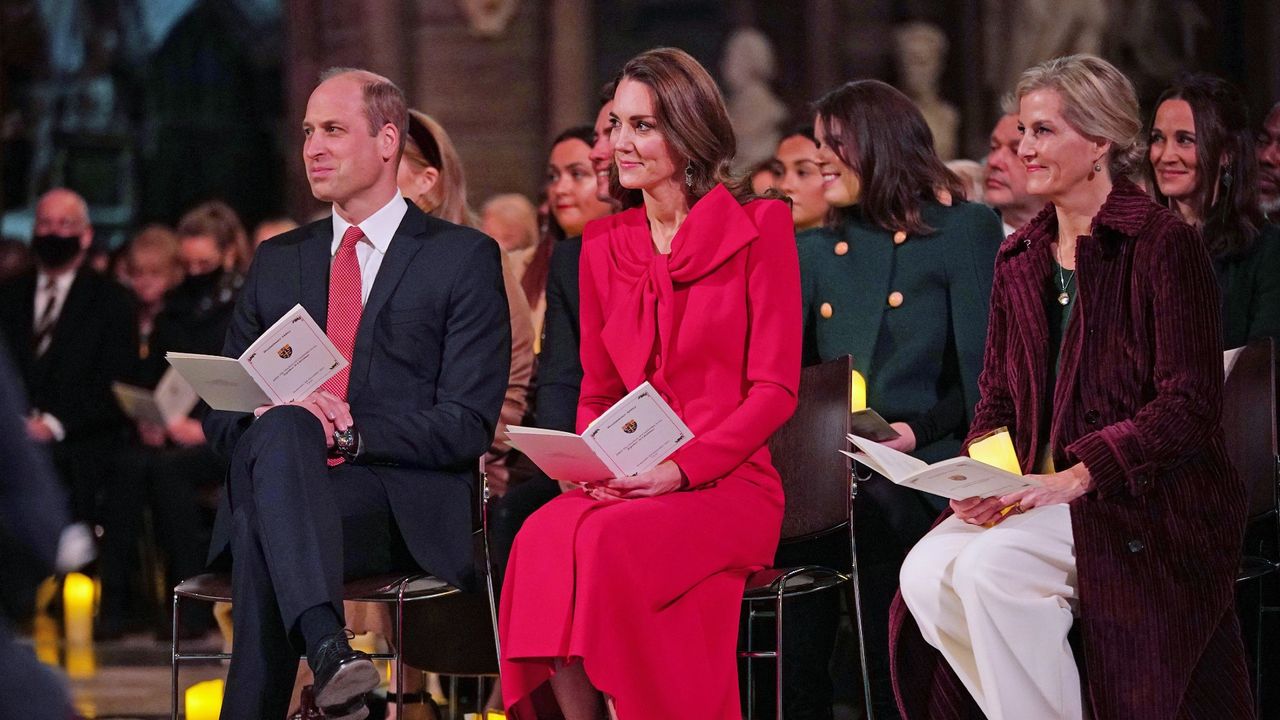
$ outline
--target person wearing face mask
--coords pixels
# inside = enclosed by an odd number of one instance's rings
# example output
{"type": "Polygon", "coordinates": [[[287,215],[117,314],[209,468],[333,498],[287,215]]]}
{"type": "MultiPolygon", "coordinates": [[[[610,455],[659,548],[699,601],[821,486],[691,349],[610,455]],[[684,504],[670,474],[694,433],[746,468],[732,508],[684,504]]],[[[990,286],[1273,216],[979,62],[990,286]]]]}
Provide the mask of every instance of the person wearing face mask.
{"type": "MultiPolygon", "coordinates": [[[[868,402],[901,436],[885,444],[931,463],[957,454],[976,403],[994,255],[1003,237],[997,216],[984,205],[966,202],[962,183],[937,157],[926,120],[909,98],[883,82],[866,80],[848,83],[817,101],[815,123],[825,198],[836,209],[834,226],[820,233],[808,233],[800,242],[805,328],[805,363],[817,363],[848,354],[866,381],[868,402]]],[[[897,585],[898,568],[907,550],[925,533],[943,506],[938,499],[875,476],[860,484],[858,525],[863,626],[871,700],[876,719],[896,717],[888,669],[888,609],[897,585]]]]}
{"type": "MultiPolygon", "coordinates": [[[[226,462],[210,449],[201,423],[209,408],[201,401],[189,414],[162,427],[141,419],[135,423],[136,442],[125,451],[108,502],[104,530],[102,619],[98,627],[99,638],[110,639],[129,629],[129,572],[144,507],[151,507],[157,544],[163,551],[167,584],[171,586],[202,571],[211,528],[199,501],[203,491],[217,487],[225,474],[226,462]]],[[[185,276],[165,297],[134,379],[137,384],[154,388],[168,370],[165,353],[172,351],[215,355],[220,351],[243,278],[236,268],[247,233],[234,210],[223,201],[209,201],[183,214],[177,226],[177,258],[185,276]]],[[[183,615],[182,637],[197,637],[208,629],[210,621],[207,605],[183,615]]],[[[162,636],[172,629],[167,621],[155,628],[162,636]]]]}
{"type": "Polygon", "coordinates": [[[94,235],[84,198],[69,189],[57,188],[46,193],[38,200],[32,249],[37,267],[0,286],[0,327],[24,382],[30,406],[26,424],[29,437],[51,449],[56,469],[70,488],[73,519],[88,522],[98,520],[98,498],[126,424],[111,391],[111,382],[128,377],[138,348],[133,300],[121,285],[81,266],[94,235]]]}
{"type": "Polygon", "coordinates": [[[1162,94],[1150,124],[1148,169],[1155,198],[1178,212],[1187,223],[1199,229],[1215,265],[1221,296],[1223,347],[1230,350],[1262,337],[1280,338],[1280,226],[1268,224],[1259,203],[1260,176],[1253,134],[1248,125],[1246,103],[1238,90],[1222,79],[1206,74],[1192,74],[1180,78],[1162,94]]]}

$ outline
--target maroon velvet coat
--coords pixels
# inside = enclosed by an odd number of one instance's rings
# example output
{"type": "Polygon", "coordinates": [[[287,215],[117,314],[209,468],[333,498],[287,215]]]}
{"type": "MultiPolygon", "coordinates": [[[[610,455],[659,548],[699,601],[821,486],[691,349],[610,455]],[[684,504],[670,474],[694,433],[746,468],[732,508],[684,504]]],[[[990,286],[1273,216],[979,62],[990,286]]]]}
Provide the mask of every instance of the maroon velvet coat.
{"type": "MultiPolygon", "coordinates": [[[[1233,603],[1233,581],[1241,553],[1247,494],[1226,456],[1220,422],[1223,375],[1216,280],[1198,233],[1124,180],[1117,184],[1094,219],[1090,235],[1077,240],[1077,300],[1063,342],[1057,389],[1047,387],[1049,338],[1044,301],[1058,225],[1052,205],[1004,243],[997,257],[980,399],[969,437],[1008,425],[1024,470],[1029,472],[1041,445],[1039,416],[1045,392],[1055,392],[1050,441],[1058,469],[1085,462],[1094,488],[1070,505],[1077,560],[1081,636],[1088,705],[1097,720],[1244,719],[1253,717],[1244,654],[1233,603]]],[[[894,605],[891,632],[895,691],[907,720],[983,717],[944,660],[925,643],[899,596],[894,605]]]]}

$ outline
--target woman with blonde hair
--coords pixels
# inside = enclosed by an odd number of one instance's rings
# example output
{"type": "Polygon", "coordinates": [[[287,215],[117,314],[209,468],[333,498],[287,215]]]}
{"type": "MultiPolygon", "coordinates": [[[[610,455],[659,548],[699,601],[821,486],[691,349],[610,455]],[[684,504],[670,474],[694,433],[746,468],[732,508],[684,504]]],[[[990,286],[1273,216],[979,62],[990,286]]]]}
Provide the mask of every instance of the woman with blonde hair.
{"type": "Polygon", "coordinates": [[[895,606],[895,686],[904,718],[1034,718],[1151,720],[1254,717],[1232,585],[1242,548],[1247,496],[1227,457],[1220,423],[1223,375],[1216,279],[1200,234],[1126,178],[1145,157],[1133,84],[1113,66],[1097,57],[1076,54],[1025,70],[1018,85],[1021,160],[1028,170],[1027,190],[1051,204],[1005,241],[997,255],[979,403],[965,444],[1007,426],[1023,471],[1037,485],[1008,495],[951,501],[950,514],[913,548],[901,570],[901,602],[895,606]],[[1077,625],[1089,684],[1085,690],[1067,632],[1077,625]]]}
{"type": "Polygon", "coordinates": [[[468,204],[465,172],[458,153],[447,132],[434,118],[412,107],[409,111],[409,123],[406,141],[397,177],[402,194],[425,212],[433,216],[457,224],[471,226],[478,226],[476,214],[468,204]]]}

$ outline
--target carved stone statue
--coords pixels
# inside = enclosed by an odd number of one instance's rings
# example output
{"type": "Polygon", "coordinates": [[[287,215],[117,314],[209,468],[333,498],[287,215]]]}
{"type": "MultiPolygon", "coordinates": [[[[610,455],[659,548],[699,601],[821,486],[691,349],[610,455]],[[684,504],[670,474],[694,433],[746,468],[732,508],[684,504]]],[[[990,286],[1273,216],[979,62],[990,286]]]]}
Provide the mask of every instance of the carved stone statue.
{"type": "Polygon", "coordinates": [[[747,27],[735,31],[728,40],[722,61],[721,72],[727,86],[727,108],[737,139],[737,154],[733,166],[740,172],[773,155],[780,137],[779,125],[788,117],[786,107],[774,94],[769,84],[777,70],[773,48],[767,37],[757,29],[747,27]]]}
{"type": "Polygon", "coordinates": [[[504,33],[517,9],[518,0],[461,0],[460,4],[467,16],[472,34],[484,38],[495,38],[504,33]]]}
{"type": "Polygon", "coordinates": [[[959,114],[955,107],[941,98],[939,91],[939,81],[950,44],[943,32],[934,25],[921,22],[912,22],[897,27],[894,32],[896,57],[902,89],[919,107],[932,133],[936,150],[941,160],[950,160],[956,157],[958,138],[959,114]]]}
{"type": "MultiPolygon", "coordinates": [[[[986,76],[989,88],[998,97],[1012,90],[1018,76],[1026,69],[1046,60],[1061,56],[1079,53],[1101,55],[1109,19],[1106,0],[984,0],[984,8],[987,21],[984,26],[986,76]]],[[[1117,25],[1125,32],[1132,32],[1138,25],[1117,25]]]]}

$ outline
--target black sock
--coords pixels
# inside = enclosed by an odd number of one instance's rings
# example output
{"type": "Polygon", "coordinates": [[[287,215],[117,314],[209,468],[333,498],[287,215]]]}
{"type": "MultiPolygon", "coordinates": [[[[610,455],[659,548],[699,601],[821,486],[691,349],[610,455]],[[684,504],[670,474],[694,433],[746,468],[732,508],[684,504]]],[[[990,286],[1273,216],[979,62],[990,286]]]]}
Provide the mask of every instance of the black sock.
{"type": "Polygon", "coordinates": [[[342,622],[330,604],[324,603],[312,607],[303,612],[298,621],[298,628],[305,643],[308,658],[315,658],[318,646],[324,641],[343,629],[342,622]]]}

